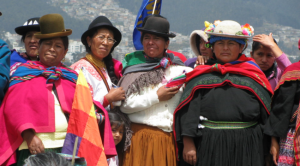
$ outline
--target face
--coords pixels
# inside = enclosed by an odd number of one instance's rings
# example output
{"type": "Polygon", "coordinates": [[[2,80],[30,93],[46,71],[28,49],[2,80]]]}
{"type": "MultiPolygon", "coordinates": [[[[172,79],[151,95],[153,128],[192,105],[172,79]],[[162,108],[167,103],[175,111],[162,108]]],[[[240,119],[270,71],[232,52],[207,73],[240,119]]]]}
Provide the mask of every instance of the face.
{"type": "Polygon", "coordinates": [[[206,43],[203,38],[200,38],[200,42],[199,46],[200,52],[202,56],[212,57],[213,53],[211,48],[206,48],[205,45],[206,43]]]}
{"type": "Polygon", "coordinates": [[[124,125],[119,125],[121,126],[117,127],[117,124],[114,124],[110,127],[112,128],[112,132],[114,140],[115,145],[119,144],[121,141],[123,137],[124,129],[124,125]]]}
{"type": "Polygon", "coordinates": [[[41,62],[45,65],[50,67],[51,66],[55,66],[59,65],[61,61],[65,56],[68,50],[69,49],[65,49],[63,42],[61,38],[54,38],[52,39],[46,40],[41,43],[39,50],[39,54],[40,62],[41,62]]]}
{"type": "Polygon", "coordinates": [[[33,35],[38,31],[30,31],[26,33],[24,40],[25,49],[28,56],[29,56],[33,59],[36,59],[37,57],[39,46],[39,39],[38,39],[33,35]]]}
{"type": "Polygon", "coordinates": [[[101,60],[107,56],[110,52],[114,44],[115,43],[111,41],[115,41],[113,32],[105,28],[101,28],[100,30],[99,28],[97,32],[91,39],[88,35],[87,40],[87,42],[91,49],[92,55],[96,57],[101,60]]]}
{"type": "Polygon", "coordinates": [[[261,47],[253,52],[250,52],[251,56],[256,62],[263,71],[265,71],[272,67],[273,63],[274,65],[275,60],[275,56],[274,56],[272,51],[271,50],[271,49],[261,46],[259,46],[261,47]]]}
{"type": "Polygon", "coordinates": [[[156,35],[146,33],[143,37],[142,43],[143,45],[145,54],[152,58],[162,58],[164,54],[166,48],[167,50],[169,43],[169,41],[165,41],[163,37],[160,37],[156,35]]]}
{"type": "Polygon", "coordinates": [[[216,42],[215,42],[213,46],[213,51],[215,54],[217,59],[222,62],[225,63],[231,62],[237,60],[238,57],[241,52],[242,54],[242,52],[244,45],[240,45],[240,44],[234,41],[230,40],[220,40],[216,42]]]}

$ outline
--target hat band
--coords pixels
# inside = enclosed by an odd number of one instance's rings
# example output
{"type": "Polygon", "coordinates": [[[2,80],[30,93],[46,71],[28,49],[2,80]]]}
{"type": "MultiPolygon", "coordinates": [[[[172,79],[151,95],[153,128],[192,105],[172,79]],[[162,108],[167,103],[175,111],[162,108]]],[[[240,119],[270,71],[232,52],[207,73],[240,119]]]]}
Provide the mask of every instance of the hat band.
{"type": "Polygon", "coordinates": [[[217,36],[211,35],[210,39],[209,40],[210,43],[212,44],[216,42],[216,41],[223,40],[231,40],[243,45],[247,44],[246,43],[246,39],[232,38],[227,37],[217,36]]]}

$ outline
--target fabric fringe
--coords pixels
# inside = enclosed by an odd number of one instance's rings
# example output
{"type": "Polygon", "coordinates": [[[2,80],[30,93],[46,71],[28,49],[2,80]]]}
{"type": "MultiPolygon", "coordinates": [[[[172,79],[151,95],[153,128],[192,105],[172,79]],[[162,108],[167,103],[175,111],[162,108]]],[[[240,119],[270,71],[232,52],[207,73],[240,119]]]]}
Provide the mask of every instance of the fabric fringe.
{"type": "Polygon", "coordinates": [[[153,70],[141,75],[135,80],[132,83],[128,88],[126,92],[126,97],[130,96],[131,94],[136,93],[140,94],[140,92],[144,89],[142,88],[148,87],[151,85],[156,85],[162,82],[164,75],[164,69],[162,68],[158,68],[160,69],[153,70]]]}

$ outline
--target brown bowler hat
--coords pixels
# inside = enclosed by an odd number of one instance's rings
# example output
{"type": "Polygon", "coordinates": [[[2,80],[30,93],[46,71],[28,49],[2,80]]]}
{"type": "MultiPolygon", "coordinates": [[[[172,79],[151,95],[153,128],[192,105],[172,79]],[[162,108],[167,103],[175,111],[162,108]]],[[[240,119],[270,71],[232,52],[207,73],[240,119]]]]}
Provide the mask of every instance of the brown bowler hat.
{"type": "Polygon", "coordinates": [[[65,29],[64,25],[64,21],[63,17],[59,14],[49,14],[42,16],[39,21],[40,29],[41,31],[37,33],[34,34],[36,38],[40,39],[49,38],[61,37],[68,36],[72,34],[72,30],[70,29],[65,29]]]}

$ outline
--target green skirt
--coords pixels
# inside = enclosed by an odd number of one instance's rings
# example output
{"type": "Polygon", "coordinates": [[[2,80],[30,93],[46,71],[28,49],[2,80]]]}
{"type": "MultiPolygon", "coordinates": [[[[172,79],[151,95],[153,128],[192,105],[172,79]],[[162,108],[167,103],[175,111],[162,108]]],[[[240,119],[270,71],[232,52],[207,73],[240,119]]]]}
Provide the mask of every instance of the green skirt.
{"type": "MultiPolygon", "coordinates": [[[[18,149],[17,152],[17,161],[16,165],[19,166],[23,166],[25,164],[25,160],[31,155],[30,151],[27,149],[26,149],[19,151],[18,149]]],[[[50,152],[61,153],[62,149],[63,148],[48,148],[50,149],[45,149],[45,152],[50,152]]]]}

